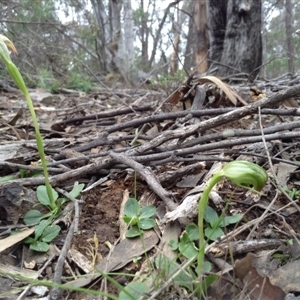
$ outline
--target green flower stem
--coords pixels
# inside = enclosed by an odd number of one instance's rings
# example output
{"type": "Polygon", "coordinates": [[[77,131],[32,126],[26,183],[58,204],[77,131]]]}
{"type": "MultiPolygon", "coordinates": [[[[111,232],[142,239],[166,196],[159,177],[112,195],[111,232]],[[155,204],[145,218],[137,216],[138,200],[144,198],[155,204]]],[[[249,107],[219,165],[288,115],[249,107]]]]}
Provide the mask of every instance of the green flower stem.
{"type": "Polygon", "coordinates": [[[204,216],[208,203],[209,195],[212,189],[219,181],[223,179],[223,175],[219,172],[213,176],[210,180],[207,187],[206,188],[203,192],[198,206],[198,217],[199,239],[199,251],[197,257],[197,262],[199,273],[200,282],[201,280],[202,272],[204,260],[206,242],[204,236],[204,216]]]}
{"type": "Polygon", "coordinates": [[[5,64],[8,72],[18,87],[23,93],[26,99],[27,103],[31,116],[35,130],[37,146],[42,165],[44,174],[46,188],[50,203],[51,209],[55,210],[57,206],[56,205],[52,193],[52,189],[50,184],[49,177],[43,144],[43,141],[40,133],[39,126],[32,101],[29,93],[26,87],[26,85],[18,69],[15,65],[11,60],[9,52],[7,48],[9,46],[12,50],[15,49],[12,43],[8,39],[1,35],[0,36],[0,57],[5,64]]]}

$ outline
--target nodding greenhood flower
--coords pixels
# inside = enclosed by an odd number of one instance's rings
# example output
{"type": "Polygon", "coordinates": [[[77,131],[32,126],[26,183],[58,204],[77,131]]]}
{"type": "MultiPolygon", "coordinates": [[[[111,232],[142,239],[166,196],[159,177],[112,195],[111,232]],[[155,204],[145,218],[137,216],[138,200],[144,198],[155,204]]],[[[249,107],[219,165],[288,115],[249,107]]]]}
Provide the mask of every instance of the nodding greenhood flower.
{"type": "MultiPolygon", "coordinates": [[[[262,190],[268,180],[268,176],[265,170],[261,167],[253,163],[245,161],[239,161],[237,160],[226,164],[221,171],[216,173],[211,179],[208,183],[207,188],[203,191],[198,207],[198,216],[199,238],[199,243],[200,247],[197,259],[198,261],[198,269],[200,270],[200,274],[201,275],[205,253],[205,247],[206,243],[204,237],[204,216],[208,202],[209,194],[212,189],[218,182],[224,178],[229,180],[238,186],[258,192],[262,190]]],[[[200,282],[202,280],[200,276],[200,282]]]]}
{"type": "Polygon", "coordinates": [[[251,189],[258,192],[262,190],[268,180],[268,176],[265,170],[261,167],[253,163],[246,161],[234,161],[226,164],[220,172],[220,175],[226,178],[238,186],[248,189],[251,189]]]}
{"type": "Polygon", "coordinates": [[[13,53],[17,53],[17,51],[13,43],[5,36],[1,34],[0,35],[0,55],[2,60],[6,63],[11,61],[10,56],[10,52],[9,54],[8,47],[13,53]]]}
{"type": "Polygon", "coordinates": [[[0,33],[0,38],[7,46],[12,52],[17,53],[17,51],[13,43],[5,36],[1,34],[0,33]]]}

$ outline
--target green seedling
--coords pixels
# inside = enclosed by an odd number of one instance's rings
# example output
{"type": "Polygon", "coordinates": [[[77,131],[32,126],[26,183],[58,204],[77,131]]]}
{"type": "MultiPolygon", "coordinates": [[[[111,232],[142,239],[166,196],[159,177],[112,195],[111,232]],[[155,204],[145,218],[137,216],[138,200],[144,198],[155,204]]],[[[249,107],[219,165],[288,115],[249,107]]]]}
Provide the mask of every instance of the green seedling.
{"type": "MultiPolygon", "coordinates": [[[[58,193],[51,187],[52,198],[55,204],[56,209],[52,210],[50,199],[48,196],[47,190],[45,186],[38,186],[37,191],[36,189],[37,198],[40,204],[44,206],[49,212],[44,214],[38,210],[31,210],[26,213],[24,217],[24,223],[27,225],[33,225],[37,224],[42,220],[48,218],[51,220],[55,219],[59,215],[61,211],[62,205],[68,200],[65,198],[59,198],[58,193]]],[[[84,188],[84,184],[79,184],[74,186],[74,188],[68,193],[74,198],[78,197],[80,193],[84,188]]]]}
{"type": "Polygon", "coordinates": [[[297,188],[288,189],[290,188],[286,188],[284,189],[287,194],[292,198],[290,199],[299,199],[300,197],[300,190],[295,189],[297,188]]]}
{"type": "Polygon", "coordinates": [[[178,250],[180,254],[189,259],[197,255],[199,249],[196,247],[195,242],[199,241],[199,231],[198,227],[194,224],[189,224],[182,233],[180,237],[179,242],[172,239],[169,243],[174,251],[178,250]]]}
{"type": "Polygon", "coordinates": [[[268,180],[268,176],[265,170],[261,167],[253,163],[245,161],[234,161],[226,164],[223,169],[215,174],[208,183],[207,188],[203,192],[199,202],[198,209],[198,216],[199,238],[199,250],[197,256],[197,267],[199,271],[199,277],[201,283],[201,275],[203,271],[203,265],[205,253],[205,248],[206,244],[204,226],[205,214],[207,210],[209,194],[214,186],[220,181],[225,178],[229,180],[236,185],[244,188],[249,189],[255,192],[260,192],[263,188],[268,180]]]}
{"type": "MultiPolygon", "coordinates": [[[[65,198],[59,198],[58,194],[55,190],[51,188],[52,193],[54,201],[55,201],[56,209],[52,211],[50,204],[50,200],[48,196],[47,191],[45,186],[39,186],[37,189],[37,196],[39,203],[49,210],[49,212],[44,214],[38,210],[31,210],[26,213],[24,217],[24,223],[27,225],[33,225],[37,224],[35,230],[34,237],[29,237],[24,240],[25,243],[30,244],[30,249],[41,252],[47,252],[49,249],[49,244],[59,233],[61,228],[57,225],[51,225],[52,221],[60,214],[62,205],[68,200],[65,198]]],[[[84,187],[84,184],[80,184],[75,186],[69,194],[75,198],[79,196],[80,193],[84,187]]]]}
{"type": "Polygon", "coordinates": [[[207,239],[212,241],[216,241],[219,237],[224,236],[224,232],[222,228],[227,226],[231,224],[234,224],[238,222],[242,219],[243,215],[241,214],[236,213],[229,216],[223,216],[219,217],[217,213],[214,209],[209,206],[207,206],[206,211],[204,217],[205,220],[207,225],[204,232],[207,239]]]}
{"type": "Polygon", "coordinates": [[[282,265],[283,264],[289,263],[288,262],[290,258],[288,255],[285,255],[281,253],[274,253],[272,256],[272,258],[281,260],[282,261],[282,265]]]}
{"type": "MultiPolygon", "coordinates": [[[[184,256],[185,258],[190,259],[197,256],[199,250],[195,244],[199,241],[199,231],[198,227],[194,224],[189,224],[185,229],[185,231],[181,234],[179,242],[172,240],[170,242],[171,247],[174,251],[178,250],[180,254],[184,256]]],[[[212,283],[219,278],[215,275],[211,274],[206,277],[202,282],[201,289],[202,292],[205,292],[212,283]]],[[[212,267],[211,263],[205,260],[202,266],[202,272],[206,273],[211,271],[212,267]]],[[[197,278],[196,274],[199,274],[199,269],[197,266],[195,269],[196,273],[190,266],[187,271],[189,275],[196,281],[196,277],[197,278]]],[[[196,292],[199,297],[199,289],[197,289],[197,282],[193,287],[196,292]]],[[[189,286],[185,286],[186,288],[191,289],[189,286]]],[[[180,284],[183,286],[185,285],[180,284]]],[[[174,266],[174,261],[173,264],[174,266]]]]}
{"type": "Polygon", "coordinates": [[[142,235],[144,230],[148,230],[154,227],[156,223],[152,217],[156,214],[156,209],[153,205],[147,206],[141,208],[138,202],[135,198],[129,198],[126,203],[124,209],[124,215],[123,219],[129,227],[128,231],[126,233],[126,238],[131,238],[136,237],[142,235]]]}
{"type": "Polygon", "coordinates": [[[49,244],[59,233],[61,229],[60,226],[56,225],[51,225],[51,222],[48,220],[42,220],[35,228],[34,237],[29,237],[24,240],[25,243],[30,244],[29,248],[32,250],[40,252],[47,252],[50,248],[49,244]]]}
{"type": "MultiPolygon", "coordinates": [[[[160,255],[154,258],[156,259],[154,260],[155,264],[157,270],[159,270],[159,276],[155,276],[159,281],[168,279],[179,269],[180,269],[180,265],[176,262],[171,260],[164,256],[160,255]]],[[[193,282],[196,278],[195,274],[188,269],[184,270],[181,270],[178,275],[174,277],[174,281],[176,285],[181,286],[185,288],[191,292],[193,292],[193,282]]],[[[158,282],[159,286],[160,282],[158,282]]]]}
{"type": "Polygon", "coordinates": [[[16,49],[13,43],[5,36],[0,34],[0,58],[4,63],[9,74],[16,84],[17,86],[25,96],[27,103],[31,116],[35,130],[35,134],[36,138],[37,146],[43,169],[44,176],[45,180],[45,184],[50,204],[51,209],[54,210],[56,209],[55,201],[54,201],[51,189],[48,172],[45,154],[44,152],[43,141],[40,133],[39,126],[35,112],[31,97],[28,91],[25,83],[21,74],[16,66],[12,61],[10,57],[9,48],[13,53],[17,53],[16,49]]]}

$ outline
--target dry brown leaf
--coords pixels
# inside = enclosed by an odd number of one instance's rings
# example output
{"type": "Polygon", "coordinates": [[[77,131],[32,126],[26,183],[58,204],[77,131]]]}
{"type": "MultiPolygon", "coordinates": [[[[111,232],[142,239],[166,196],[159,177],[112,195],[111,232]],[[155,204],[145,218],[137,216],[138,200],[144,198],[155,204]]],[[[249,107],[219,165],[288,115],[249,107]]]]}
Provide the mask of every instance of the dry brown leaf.
{"type": "Polygon", "coordinates": [[[34,232],[34,226],[33,228],[27,229],[24,230],[14,235],[8,237],[4,239],[0,240],[0,253],[10,247],[21,241],[30,235],[34,232]]]}
{"type": "Polygon", "coordinates": [[[234,269],[235,273],[247,289],[249,293],[254,299],[273,300],[282,300],[285,298],[285,294],[283,290],[279,287],[271,283],[268,277],[262,277],[258,272],[253,263],[255,256],[253,253],[248,253],[247,256],[240,260],[236,261],[234,269]]]}
{"type": "Polygon", "coordinates": [[[226,95],[232,103],[236,106],[237,104],[237,100],[241,102],[243,105],[247,105],[247,102],[242,99],[237,93],[237,92],[233,90],[230,86],[223,82],[218,78],[214,76],[205,76],[200,78],[199,78],[196,80],[200,83],[205,83],[209,82],[213,83],[219,87],[226,95]]]}

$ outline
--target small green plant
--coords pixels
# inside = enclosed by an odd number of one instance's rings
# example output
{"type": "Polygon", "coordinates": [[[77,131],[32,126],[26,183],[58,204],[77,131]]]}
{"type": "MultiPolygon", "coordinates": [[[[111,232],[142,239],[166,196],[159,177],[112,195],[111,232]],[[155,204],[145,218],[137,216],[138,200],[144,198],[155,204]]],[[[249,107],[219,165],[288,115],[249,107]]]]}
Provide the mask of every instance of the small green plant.
{"type": "Polygon", "coordinates": [[[89,77],[82,74],[78,74],[77,72],[73,71],[68,79],[67,88],[78,90],[85,92],[89,92],[91,90],[92,84],[91,80],[89,77]]]}
{"type": "Polygon", "coordinates": [[[265,170],[261,167],[253,163],[245,161],[233,161],[225,165],[222,170],[216,173],[210,180],[207,187],[203,192],[199,202],[198,209],[198,216],[199,238],[199,250],[197,256],[197,268],[199,269],[200,281],[202,280],[201,275],[203,271],[203,267],[205,252],[205,248],[206,244],[204,226],[205,215],[207,208],[208,204],[209,194],[214,186],[220,181],[225,178],[229,180],[238,186],[248,189],[250,189],[255,192],[260,192],[265,185],[268,179],[268,176],[265,170]]]}
{"type": "MultiPolygon", "coordinates": [[[[39,186],[36,191],[38,200],[40,204],[44,206],[49,212],[44,214],[38,210],[31,210],[26,213],[24,217],[24,223],[27,225],[33,225],[37,224],[35,230],[34,237],[29,237],[24,240],[25,243],[30,244],[30,249],[41,252],[46,252],[50,249],[48,243],[50,242],[59,234],[60,228],[58,225],[51,225],[52,221],[60,214],[62,205],[68,200],[65,198],[59,198],[58,194],[52,187],[51,189],[53,198],[55,202],[56,209],[51,209],[51,205],[50,200],[48,196],[47,191],[45,186],[39,186]]],[[[75,186],[69,194],[76,199],[84,187],[84,184],[75,185],[75,186]]]]}
{"type": "Polygon", "coordinates": [[[147,206],[141,208],[138,202],[135,198],[129,198],[125,204],[124,211],[124,216],[123,218],[127,225],[128,224],[129,228],[126,233],[126,237],[131,238],[136,237],[142,235],[144,230],[148,230],[154,227],[156,223],[152,217],[156,214],[156,209],[153,205],[147,206]]]}
{"type": "Polygon", "coordinates": [[[32,250],[40,252],[46,252],[48,251],[50,247],[48,243],[50,243],[59,233],[61,229],[60,226],[56,225],[51,225],[51,223],[48,218],[48,220],[41,220],[39,224],[35,227],[34,237],[29,237],[24,240],[24,243],[29,244],[30,244],[29,248],[32,250]]]}
{"type": "Polygon", "coordinates": [[[223,228],[231,224],[234,224],[241,220],[243,216],[242,214],[235,213],[231,215],[218,216],[217,212],[211,207],[207,205],[206,211],[204,217],[207,226],[205,229],[204,233],[207,239],[212,241],[216,241],[219,237],[223,236],[224,234],[223,228]]]}
{"type": "Polygon", "coordinates": [[[300,190],[295,189],[297,188],[288,189],[290,188],[286,188],[284,189],[287,194],[292,198],[290,199],[300,198],[300,190]]]}

